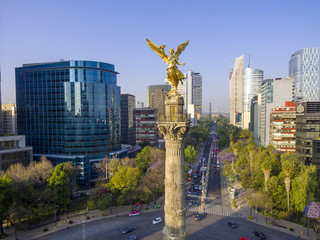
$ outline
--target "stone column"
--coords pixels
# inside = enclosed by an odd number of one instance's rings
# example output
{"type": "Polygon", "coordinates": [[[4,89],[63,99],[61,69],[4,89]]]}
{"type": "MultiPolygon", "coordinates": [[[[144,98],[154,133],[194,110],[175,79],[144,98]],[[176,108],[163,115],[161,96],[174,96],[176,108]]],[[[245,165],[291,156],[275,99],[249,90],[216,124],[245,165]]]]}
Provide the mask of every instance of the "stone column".
{"type": "Polygon", "coordinates": [[[165,175],[165,203],[164,207],[165,215],[164,219],[165,225],[163,232],[164,234],[163,240],[184,240],[187,238],[185,218],[186,209],[184,183],[185,185],[184,164],[184,154],[183,139],[185,135],[189,130],[189,123],[187,117],[183,113],[183,98],[179,95],[170,95],[166,97],[165,104],[166,111],[164,121],[158,122],[159,131],[164,135],[166,150],[165,175]]]}

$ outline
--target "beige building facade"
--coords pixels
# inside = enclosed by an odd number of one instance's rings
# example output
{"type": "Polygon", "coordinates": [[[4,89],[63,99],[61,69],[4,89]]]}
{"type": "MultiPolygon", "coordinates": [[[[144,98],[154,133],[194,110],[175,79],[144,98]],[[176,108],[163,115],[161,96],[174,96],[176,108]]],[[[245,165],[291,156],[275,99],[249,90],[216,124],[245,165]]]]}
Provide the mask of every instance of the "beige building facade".
{"type": "Polygon", "coordinates": [[[2,120],[3,134],[16,134],[17,132],[17,121],[16,117],[17,111],[16,104],[2,104],[1,109],[2,107],[2,120]]]}
{"type": "Polygon", "coordinates": [[[242,72],[244,64],[244,56],[242,55],[236,59],[233,70],[230,74],[230,78],[229,82],[230,86],[230,124],[237,126],[241,120],[240,115],[241,117],[242,109],[242,72]]]}

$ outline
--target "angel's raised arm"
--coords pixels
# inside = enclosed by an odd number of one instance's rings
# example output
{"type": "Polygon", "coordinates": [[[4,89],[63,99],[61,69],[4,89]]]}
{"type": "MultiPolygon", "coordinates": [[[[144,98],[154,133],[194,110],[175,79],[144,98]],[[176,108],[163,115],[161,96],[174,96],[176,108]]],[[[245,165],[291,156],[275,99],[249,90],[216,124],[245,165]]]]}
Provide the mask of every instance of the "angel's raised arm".
{"type": "Polygon", "coordinates": [[[162,45],[159,47],[155,44],[149,40],[147,38],[146,40],[151,49],[154,50],[164,61],[167,57],[167,56],[164,51],[164,49],[165,45],[162,45]]]}

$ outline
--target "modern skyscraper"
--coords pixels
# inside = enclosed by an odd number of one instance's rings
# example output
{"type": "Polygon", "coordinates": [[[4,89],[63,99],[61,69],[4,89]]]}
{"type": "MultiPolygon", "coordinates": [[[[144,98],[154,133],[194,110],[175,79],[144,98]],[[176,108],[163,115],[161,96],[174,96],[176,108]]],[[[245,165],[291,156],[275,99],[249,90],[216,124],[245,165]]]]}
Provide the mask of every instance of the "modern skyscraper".
{"type": "Polygon", "coordinates": [[[270,135],[269,132],[270,122],[270,118],[271,108],[279,106],[284,106],[286,101],[293,101],[293,88],[294,82],[292,78],[274,78],[268,79],[263,80],[261,87],[261,114],[260,121],[261,119],[260,130],[260,144],[266,147],[269,143],[269,139],[270,135]]]}
{"type": "Polygon", "coordinates": [[[193,123],[194,126],[194,119],[200,119],[202,115],[202,77],[199,73],[195,73],[190,70],[189,70],[187,75],[188,81],[188,114],[191,115],[191,120],[193,123]]]}
{"type": "Polygon", "coordinates": [[[249,129],[250,117],[251,101],[254,96],[258,95],[261,91],[261,85],[263,78],[263,71],[258,69],[250,68],[243,68],[242,75],[243,73],[242,78],[243,82],[242,83],[242,128],[244,129],[249,129]]]}
{"type": "MultiPolygon", "coordinates": [[[[320,134],[320,101],[316,102],[301,102],[297,104],[296,113],[296,154],[299,160],[307,165],[311,164],[315,164],[312,157],[313,155],[313,140],[319,138],[320,134]]],[[[319,164],[317,166],[318,172],[320,169],[319,164]]]]}
{"type": "Polygon", "coordinates": [[[16,109],[16,104],[2,104],[2,118],[3,134],[16,134],[17,132],[17,128],[16,109]]]}
{"type": "Polygon", "coordinates": [[[243,108],[242,100],[243,102],[242,95],[242,86],[243,80],[242,82],[243,74],[242,74],[244,63],[244,56],[242,55],[236,59],[233,70],[230,74],[229,82],[230,88],[230,124],[240,126],[241,120],[242,106],[243,108]]]}
{"type": "Polygon", "coordinates": [[[158,111],[158,115],[160,116],[164,116],[165,112],[165,98],[170,91],[171,90],[171,86],[166,84],[162,85],[151,85],[147,87],[147,107],[152,108],[156,108],[158,111]]]}
{"type": "MultiPolygon", "coordinates": [[[[3,134],[2,119],[2,111],[0,111],[0,135],[3,134]]],[[[1,101],[2,97],[1,99],[1,67],[0,69],[0,110],[1,108],[2,102],[1,101]]]]}
{"type": "Polygon", "coordinates": [[[318,47],[316,48],[305,48],[298,51],[292,54],[289,64],[289,76],[295,79],[295,102],[320,101],[320,48],[318,47]]]}
{"type": "Polygon", "coordinates": [[[136,106],[135,101],[135,96],[128,94],[121,94],[121,100],[120,104],[121,108],[121,143],[124,144],[132,145],[136,145],[136,121],[135,117],[134,110],[136,106]]]}
{"type": "Polygon", "coordinates": [[[255,141],[258,145],[260,143],[259,138],[260,126],[261,122],[260,118],[261,106],[261,94],[259,94],[254,97],[253,98],[251,103],[250,122],[249,126],[250,126],[249,130],[253,132],[253,135],[255,139],[255,141]]]}
{"type": "Polygon", "coordinates": [[[106,155],[121,149],[120,114],[120,88],[117,84],[117,75],[112,64],[92,61],[61,61],[45,63],[25,64],[21,67],[16,68],[17,127],[19,134],[25,135],[27,145],[32,146],[35,158],[45,155],[55,165],[69,161],[81,167],[78,176],[79,183],[88,183],[96,178],[92,167],[94,163],[104,159],[106,155]]]}

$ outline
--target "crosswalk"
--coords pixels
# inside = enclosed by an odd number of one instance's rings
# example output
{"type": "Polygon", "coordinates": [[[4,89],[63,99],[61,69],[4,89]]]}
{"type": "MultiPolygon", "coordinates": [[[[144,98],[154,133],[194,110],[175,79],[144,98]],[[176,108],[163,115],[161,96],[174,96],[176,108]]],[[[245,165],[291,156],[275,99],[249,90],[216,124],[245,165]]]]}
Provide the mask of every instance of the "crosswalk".
{"type": "MultiPolygon", "coordinates": [[[[223,216],[236,218],[240,218],[241,216],[240,214],[233,211],[231,207],[228,206],[218,205],[209,204],[204,206],[204,212],[208,214],[211,214],[223,216]]],[[[202,212],[201,207],[202,206],[187,206],[187,211],[198,212],[202,212]]]]}

